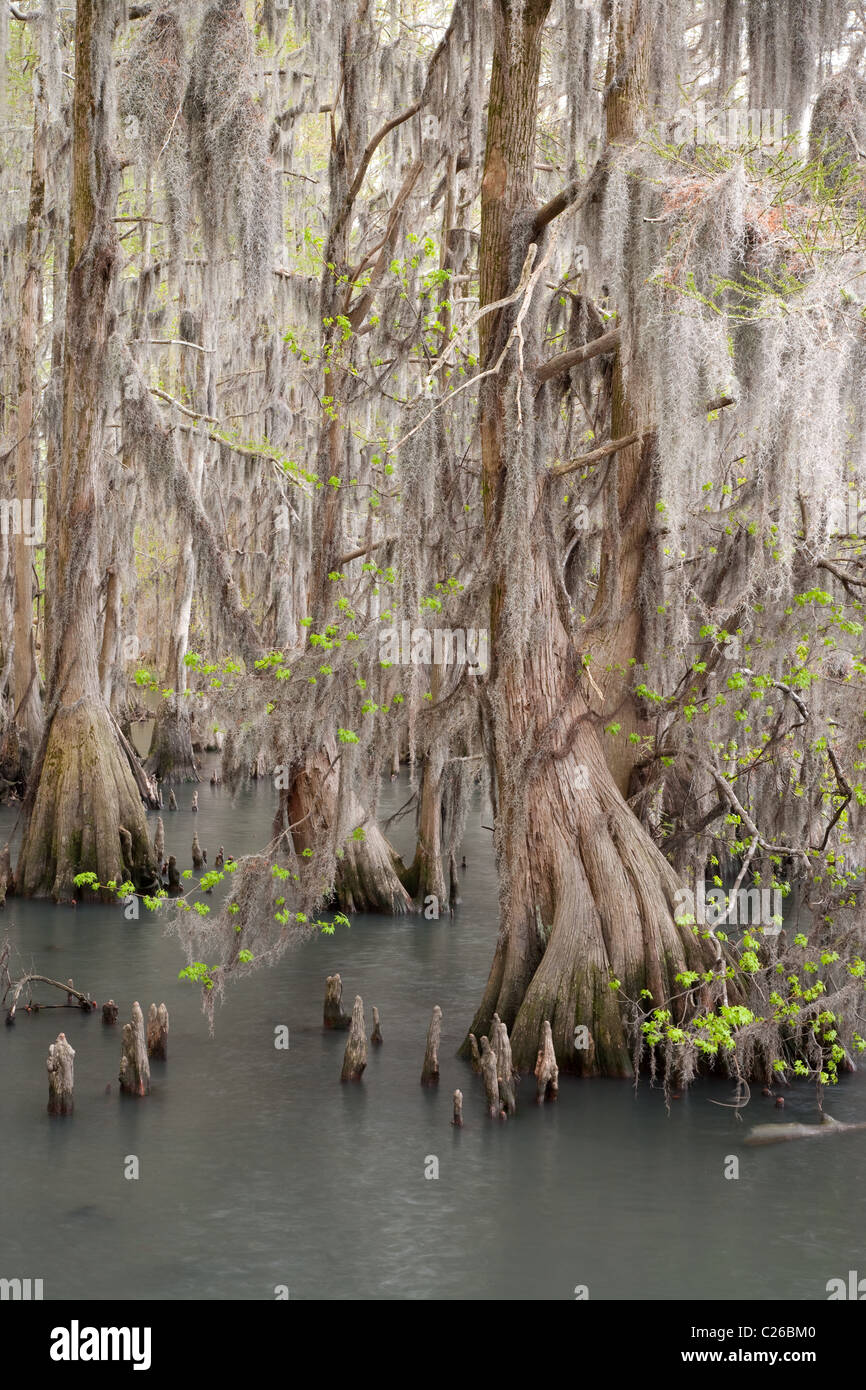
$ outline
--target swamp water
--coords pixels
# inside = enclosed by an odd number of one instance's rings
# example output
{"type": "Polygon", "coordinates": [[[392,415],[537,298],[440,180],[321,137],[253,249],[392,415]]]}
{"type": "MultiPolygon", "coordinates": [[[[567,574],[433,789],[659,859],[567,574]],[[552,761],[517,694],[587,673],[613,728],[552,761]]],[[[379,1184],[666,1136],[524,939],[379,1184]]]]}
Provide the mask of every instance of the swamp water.
{"type": "MultiPolygon", "coordinates": [[[[19,1015],[14,1027],[0,1029],[0,1278],[42,1278],[45,1298],[273,1299],[279,1285],[294,1299],[572,1299],[581,1284],[593,1299],[826,1299],[827,1280],[866,1270],[866,1132],[750,1150],[741,1141],[752,1123],[816,1119],[812,1090],[788,1093],[783,1116],[757,1090],[741,1125],[731,1111],[709,1103],[733,1098],[726,1081],[701,1083],[666,1112],[660,1091],[623,1083],[561,1078],[559,1102],[536,1108],[532,1077],[520,1082],[517,1116],[502,1125],[486,1118],[480,1080],[455,1055],[484,988],[498,925],[491,837],[476,806],[467,829],[461,907],[438,921],[361,916],[332,937],[320,936],[228,990],[211,1039],[195,987],[176,978],[184,962],[177,942],[145,908],[138,922],[125,920],[122,907],[62,908],[10,899],[0,926],[10,936],[15,964],[77,984],[101,1003],[113,996],[125,1022],[133,1002],[167,1002],[171,1020],[167,1064],[152,1063],[152,1095],[138,1102],[117,1095],[120,1030],[71,1009],[19,1015]],[[372,1049],[361,1085],[339,1084],[345,1035],[320,1028],[325,976],[340,971],[346,1010],[362,994],[368,1037],[376,1004],[385,1046],[372,1049]],[[54,1120],[47,1115],[47,1047],[62,1029],[75,1049],[75,1115],[54,1120]],[[441,1084],[430,1091],[418,1083],[431,1008],[442,1006],[441,1084]],[[451,1096],[458,1085],[464,1094],[464,1130],[451,1128],[451,1096]],[[289,1050],[273,1046],[277,1026],[289,1028],[289,1050]],[[140,1160],[137,1181],[123,1176],[131,1154],[140,1160]],[[739,1157],[739,1179],[724,1177],[730,1154],[739,1157]]],[[[209,786],[206,761],[197,816],[189,813],[193,787],[180,788],[178,813],[163,812],[167,847],[186,868],[194,828],[212,864],[220,843],[237,857],[267,842],[275,796],[267,782],[236,794],[209,786]]],[[[839,1121],[866,1119],[866,1069],[828,1095],[827,1109],[839,1121]]],[[[404,775],[382,795],[383,815],[395,811],[409,795],[404,775]]],[[[411,816],[395,825],[393,840],[405,852],[412,844],[411,816]]],[[[15,810],[0,809],[0,844],[13,831],[15,810]]],[[[33,988],[40,1003],[61,997],[45,986],[33,988]]]]}

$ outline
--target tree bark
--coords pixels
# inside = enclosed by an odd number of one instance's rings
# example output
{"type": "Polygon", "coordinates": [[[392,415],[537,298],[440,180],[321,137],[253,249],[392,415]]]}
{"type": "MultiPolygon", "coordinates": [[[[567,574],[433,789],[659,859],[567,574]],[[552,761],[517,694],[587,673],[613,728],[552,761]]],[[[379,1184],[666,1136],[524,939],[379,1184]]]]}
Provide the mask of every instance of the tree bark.
{"type": "MultiPolygon", "coordinates": [[[[22,507],[29,501],[34,509],[38,499],[36,453],[34,448],[37,339],[40,315],[44,247],[41,229],[44,215],[47,166],[48,118],[41,80],[37,79],[35,91],[30,199],[25,237],[25,267],[18,346],[19,391],[15,474],[17,498],[22,507]]],[[[19,737],[20,777],[23,782],[37,753],[43,730],[43,716],[36,656],[33,605],[33,566],[36,554],[33,535],[28,538],[23,527],[13,541],[15,585],[13,678],[14,719],[19,737]]]]}
{"type": "Polygon", "coordinates": [[[46,689],[48,722],[34,771],[16,880],[21,894],[71,899],[77,872],[93,871],[101,884],[127,876],[142,887],[154,882],[154,867],[141,797],[114,723],[101,695],[98,666],[98,531],[102,498],[104,438],[110,373],[109,342],[114,322],[112,295],[118,268],[119,247],[114,219],[120,169],[113,152],[114,105],[112,40],[118,8],[109,0],[82,0],[76,11],[75,72],[69,266],[63,378],[62,435],[59,487],[49,489],[48,527],[56,557],[49,575],[56,586],[46,689]],[[118,830],[122,824],[129,833],[132,847],[126,863],[118,830]]]}
{"type": "MultiPolygon", "coordinates": [[[[526,486],[530,553],[518,602],[531,642],[514,635],[513,569],[498,538],[516,458],[539,452],[524,433],[545,408],[545,385],[535,400],[535,381],[521,416],[513,408],[514,397],[525,389],[514,347],[497,376],[487,380],[481,403],[481,449],[487,543],[492,555],[490,707],[497,806],[495,847],[500,874],[500,930],[487,988],[471,1029],[476,1036],[490,1033],[496,1012],[509,1028],[515,1067],[524,1072],[534,1068],[547,1020],[559,1069],[631,1076],[632,1051],[610,979],[615,975],[631,999],[648,987],[658,1004],[677,992],[675,973],[701,961],[695,936],[673,921],[677,877],[624,801],[605,758],[600,730],[589,704],[583,674],[551,567],[540,514],[543,486],[539,468],[526,486]],[[575,1026],[586,1025],[592,1045],[581,1052],[574,1049],[575,1026]]],[[[510,295],[526,256],[533,219],[532,184],[535,146],[535,116],[542,33],[550,0],[526,0],[522,14],[513,14],[509,0],[498,0],[481,213],[481,297],[484,304],[510,295]]],[[[488,367],[505,346],[517,305],[481,319],[482,363],[488,367]]]]}

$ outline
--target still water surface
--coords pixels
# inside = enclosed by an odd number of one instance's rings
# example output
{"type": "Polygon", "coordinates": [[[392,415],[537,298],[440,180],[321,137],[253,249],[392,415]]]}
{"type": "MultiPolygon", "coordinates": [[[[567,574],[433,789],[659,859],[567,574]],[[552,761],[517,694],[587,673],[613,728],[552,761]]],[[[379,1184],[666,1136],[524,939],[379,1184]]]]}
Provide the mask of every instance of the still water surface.
{"type": "MultiPolygon", "coordinates": [[[[125,1020],[133,1002],[167,1001],[171,1019],[168,1063],[153,1063],[152,1095],[138,1102],[117,1096],[120,1032],[76,1011],[41,1011],[0,1032],[0,1277],[43,1278],[45,1298],[273,1299],[276,1286],[287,1285],[292,1299],[572,1299],[576,1285],[588,1285],[590,1299],[677,1298],[825,1299],[827,1279],[866,1269],[866,1133],[750,1150],[741,1143],[749,1123],[816,1118],[810,1092],[789,1097],[783,1118],[757,1094],[741,1127],[715,1101],[731,1099],[726,1083],[703,1083],[665,1112],[660,1092],[626,1083],[562,1079],[559,1103],[536,1108],[531,1078],[520,1083],[518,1115],[504,1125],[486,1119],[479,1079],[455,1056],[485,983],[496,933],[496,888],[491,843],[479,810],[468,825],[462,904],[454,919],[356,917],[348,931],[316,939],[230,990],[211,1039],[195,987],[176,979],[183,962],[177,943],[150,914],[128,923],[119,907],[60,908],[10,899],[1,925],[24,960],[52,978],[71,978],[101,1002],[113,996],[125,1020]],[[362,994],[369,1032],[373,1003],[379,1008],[385,1046],[372,1050],[362,1085],[342,1086],[339,1079],[345,1036],[320,1029],[324,979],[339,970],[346,1004],[362,994]],[[51,1120],[47,1114],[47,1046],[62,1028],[75,1050],[75,1116],[51,1120]],[[444,1012],[438,1091],[419,1086],[427,1025],[435,1002],[444,1012]],[[450,1126],[451,1096],[457,1085],[464,1091],[464,1130],[450,1126]],[[278,1024],[290,1030],[289,1051],[273,1047],[278,1024]],[[123,1177],[128,1155],[140,1159],[140,1180],[123,1177]],[[740,1157],[739,1179],[724,1178],[729,1155],[740,1157]],[[431,1156],[438,1159],[439,1179],[424,1178],[431,1156]]],[[[213,860],[220,842],[238,857],[267,840],[275,795],[268,784],[231,794],[202,782],[198,816],[189,813],[192,787],[180,788],[178,814],[164,813],[167,849],[187,868],[193,828],[213,860]]],[[[866,1071],[840,1084],[826,1107],[839,1120],[866,1119],[866,1071]]],[[[409,794],[403,777],[382,798],[389,813],[409,794]]],[[[0,844],[12,830],[16,813],[0,808],[0,844]]],[[[409,818],[396,823],[395,844],[409,849],[409,818]]]]}

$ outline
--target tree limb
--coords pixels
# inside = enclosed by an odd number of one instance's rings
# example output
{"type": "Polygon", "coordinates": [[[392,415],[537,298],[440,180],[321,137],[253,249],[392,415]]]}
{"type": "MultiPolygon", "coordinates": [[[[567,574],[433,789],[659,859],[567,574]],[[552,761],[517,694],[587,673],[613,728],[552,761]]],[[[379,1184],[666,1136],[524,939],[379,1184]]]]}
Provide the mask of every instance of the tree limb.
{"type": "Polygon", "coordinates": [[[536,380],[541,384],[599,355],[615,351],[621,346],[621,329],[617,327],[578,347],[557,355],[536,367],[536,380]]]}

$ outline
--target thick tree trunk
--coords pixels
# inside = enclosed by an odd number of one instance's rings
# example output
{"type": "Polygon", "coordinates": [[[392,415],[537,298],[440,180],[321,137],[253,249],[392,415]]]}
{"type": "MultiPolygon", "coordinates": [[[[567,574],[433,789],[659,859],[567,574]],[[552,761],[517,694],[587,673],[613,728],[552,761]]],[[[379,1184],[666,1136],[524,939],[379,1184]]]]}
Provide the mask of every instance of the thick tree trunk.
{"type": "MultiPolygon", "coordinates": [[[[342,847],[344,856],[337,863],[334,898],[344,912],[371,912],[400,913],[412,910],[412,902],[401,881],[398,869],[405,870],[379,827],[373,822],[366,822],[363,841],[350,838],[342,847]]],[[[281,805],[273,828],[278,836],[290,826],[296,852],[300,855],[305,848],[315,849],[327,840],[328,834],[338,815],[338,775],[326,749],[293,779],[289,792],[281,792],[281,805]]],[[[365,821],[362,809],[355,802],[351,819],[356,826],[365,821]]]]}
{"type": "MultiPolygon", "coordinates": [[[[514,349],[482,397],[481,442],[488,543],[495,557],[491,606],[491,708],[497,803],[496,853],[500,872],[500,930],[489,981],[471,1032],[491,1035],[495,1012],[509,1028],[515,1068],[533,1070],[549,1023],[559,1069],[591,1074],[631,1075],[632,1049],[610,979],[615,976],[632,999],[647,987],[658,1004],[677,991],[675,973],[701,960],[695,936],[673,921],[677,877],[626,804],[608,765],[571,634],[566,629],[550,569],[539,506],[543,504],[543,457],[527,490],[530,549],[520,601],[531,643],[515,635],[509,586],[516,581],[496,544],[512,470],[522,451],[534,456],[521,434],[546,404],[519,379],[514,349]],[[516,421],[507,403],[520,390],[528,407],[516,421]],[[589,1047],[575,1049],[575,1028],[586,1027],[589,1047]]],[[[492,72],[482,210],[480,276],[484,304],[512,293],[528,248],[535,149],[535,116],[542,31],[551,0],[526,0],[521,14],[514,15],[509,0],[496,0],[496,45],[492,72]]],[[[501,310],[482,319],[482,356],[488,366],[501,350],[511,323],[501,310]]],[[[541,351],[527,324],[524,357],[541,351]]]]}
{"type": "Polygon", "coordinates": [[[98,671],[98,531],[103,494],[103,454],[110,371],[109,339],[113,330],[112,292],[117,272],[118,246],[114,217],[120,169],[113,154],[114,105],[112,39],[118,9],[108,0],[82,0],[76,11],[75,72],[69,274],[63,380],[62,433],[59,486],[49,489],[48,529],[55,555],[48,576],[54,587],[52,628],[46,687],[48,724],[34,771],[16,881],[21,893],[71,898],[75,873],[93,871],[101,883],[117,878],[122,869],[139,887],[153,882],[154,870],[142,800],[115,724],[103,700],[98,671]],[[128,850],[121,845],[121,826],[129,833],[128,850]]]}
{"type": "MultiPolygon", "coordinates": [[[[17,499],[23,508],[29,503],[32,524],[38,499],[34,429],[37,339],[41,306],[42,267],[44,252],[42,232],[47,164],[47,113],[41,85],[38,81],[34,115],[30,198],[25,240],[25,269],[19,329],[18,354],[19,387],[15,473],[17,499]]],[[[28,536],[23,525],[14,541],[15,596],[13,681],[14,713],[20,759],[19,776],[23,782],[38,750],[44,726],[36,656],[33,605],[35,544],[44,541],[36,532],[28,536]]]]}
{"type": "Polygon", "coordinates": [[[23,896],[51,896],[57,901],[69,901],[75,896],[74,875],[87,871],[95,872],[100,883],[131,881],[137,886],[149,886],[155,877],[156,867],[149,844],[141,796],[126,757],[120,751],[115,725],[101,699],[84,699],[70,707],[61,706],[52,719],[39,769],[39,778],[15,876],[16,891],[23,896]],[[123,842],[121,826],[129,832],[131,847],[123,842]]]}

